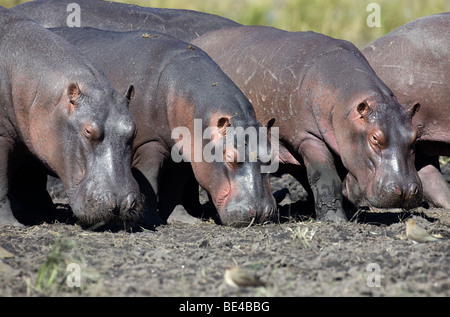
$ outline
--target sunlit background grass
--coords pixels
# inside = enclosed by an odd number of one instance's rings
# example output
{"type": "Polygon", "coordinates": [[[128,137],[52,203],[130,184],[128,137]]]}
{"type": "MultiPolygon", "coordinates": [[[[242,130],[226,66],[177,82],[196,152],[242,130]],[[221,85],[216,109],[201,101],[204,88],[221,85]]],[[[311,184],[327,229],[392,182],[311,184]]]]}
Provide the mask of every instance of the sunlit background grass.
{"type": "MultiPolygon", "coordinates": [[[[211,0],[207,1],[203,0],[117,0],[117,2],[131,3],[144,6],[157,7],[191,9],[220,15],[244,24],[268,25],[292,31],[304,31],[311,30],[338,38],[349,40],[358,46],[362,47],[379,37],[408,22],[423,16],[446,11],[450,11],[450,0],[313,0],[211,0]],[[369,14],[366,10],[368,4],[374,2],[381,6],[381,27],[368,28],[366,21],[369,14]]],[[[11,7],[27,1],[23,0],[0,0],[0,6],[11,7]]]]}

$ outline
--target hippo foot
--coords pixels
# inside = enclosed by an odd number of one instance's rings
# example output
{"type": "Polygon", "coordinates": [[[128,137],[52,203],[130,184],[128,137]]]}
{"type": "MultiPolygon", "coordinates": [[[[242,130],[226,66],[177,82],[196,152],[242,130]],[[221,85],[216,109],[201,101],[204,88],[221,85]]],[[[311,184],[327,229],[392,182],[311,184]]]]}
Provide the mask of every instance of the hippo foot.
{"type": "Polygon", "coordinates": [[[200,223],[202,222],[200,219],[192,217],[193,216],[189,215],[185,208],[181,205],[177,205],[167,220],[167,224],[191,224],[191,225],[200,223]]]}
{"type": "Polygon", "coordinates": [[[343,222],[347,222],[348,220],[346,216],[342,210],[329,210],[319,215],[317,215],[317,220],[327,222],[336,222],[334,223],[343,222]]]}

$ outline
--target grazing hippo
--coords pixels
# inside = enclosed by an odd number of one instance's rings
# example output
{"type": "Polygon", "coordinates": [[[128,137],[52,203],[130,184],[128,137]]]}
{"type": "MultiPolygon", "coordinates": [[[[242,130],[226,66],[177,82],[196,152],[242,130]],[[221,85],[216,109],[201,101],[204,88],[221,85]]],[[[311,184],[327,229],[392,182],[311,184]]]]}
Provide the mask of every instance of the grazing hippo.
{"type": "MultiPolygon", "coordinates": [[[[421,200],[422,186],[414,167],[413,151],[417,130],[412,126],[411,118],[420,106],[414,103],[408,111],[403,110],[391,92],[376,75],[360,52],[352,44],[311,32],[288,32],[266,27],[242,26],[231,27],[216,17],[215,26],[222,29],[205,34],[193,41],[211,56],[252,102],[259,120],[263,122],[274,116],[280,128],[280,159],[284,166],[282,171],[292,173],[315,199],[318,219],[328,220],[346,220],[342,205],[343,195],[356,204],[363,198],[376,207],[415,207],[421,200]],[[342,187],[342,180],[349,171],[342,187]]],[[[17,6],[46,25],[55,22],[45,17],[48,7],[43,5],[30,8],[17,6]]],[[[212,16],[199,13],[194,20],[184,19],[185,29],[197,22],[201,27],[201,20],[211,21],[212,16]]],[[[183,40],[190,40],[205,32],[201,29],[188,28],[190,34],[177,37],[183,40]]],[[[99,20],[90,22],[102,28],[109,28],[99,20]]],[[[106,7],[106,2],[96,2],[97,8],[106,7]]],[[[134,20],[127,20],[130,25],[134,20]]]]}
{"type": "Polygon", "coordinates": [[[420,180],[414,167],[414,146],[418,132],[410,120],[420,106],[414,103],[408,111],[401,107],[388,87],[380,80],[357,48],[348,42],[312,32],[288,32],[269,27],[246,26],[210,32],[191,42],[204,49],[241,89],[253,104],[258,118],[262,122],[270,117],[276,117],[280,131],[280,161],[286,165],[286,170],[292,173],[306,188],[311,187],[315,200],[318,219],[345,219],[342,207],[342,194],[355,203],[363,197],[370,205],[380,208],[402,207],[407,208],[416,206],[420,203],[422,190],[420,180]],[[340,175],[344,175],[348,171],[343,187],[340,175]]]}
{"type": "Polygon", "coordinates": [[[439,155],[450,156],[450,12],[420,18],[407,24],[376,40],[363,49],[363,53],[380,78],[393,90],[399,102],[407,108],[414,103],[418,102],[423,106],[413,121],[419,132],[416,148],[416,167],[422,182],[425,198],[434,205],[439,207],[450,208],[450,189],[440,173],[439,155]]]}
{"type": "Polygon", "coordinates": [[[128,100],[113,89],[103,73],[81,55],[77,49],[61,38],[36,23],[0,6],[0,102],[1,106],[0,141],[0,224],[20,225],[13,213],[28,204],[33,213],[37,207],[52,209],[51,201],[46,189],[46,177],[49,173],[60,177],[68,194],[74,214],[87,222],[115,219],[124,221],[133,220],[138,216],[142,204],[137,183],[131,174],[131,149],[136,127],[128,108],[128,100]],[[17,197],[40,200],[25,202],[17,197]],[[29,192],[28,197],[19,191],[29,192]]]}
{"type": "Polygon", "coordinates": [[[38,0],[19,5],[12,9],[25,14],[42,25],[47,28],[72,26],[67,23],[68,18],[70,24],[75,22],[75,17],[70,15],[76,13],[79,7],[80,17],[80,27],[91,27],[113,31],[153,30],[158,31],[189,41],[207,32],[223,28],[240,26],[240,24],[228,19],[214,15],[188,10],[151,8],[114,2],[99,0],[38,0]]]}
{"type": "Polygon", "coordinates": [[[136,94],[129,106],[139,128],[134,143],[134,154],[133,165],[142,184],[152,185],[146,191],[148,197],[157,195],[159,202],[159,209],[164,221],[182,200],[182,189],[191,170],[199,184],[209,192],[223,224],[239,226],[248,224],[254,220],[261,222],[269,218],[277,208],[270,189],[269,174],[263,174],[261,161],[250,162],[249,144],[237,144],[233,141],[230,146],[225,146],[225,141],[233,140],[230,127],[254,128],[258,130],[261,126],[249,101],[239,89],[201,49],[164,34],[152,31],[113,32],[89,28],[59,28],[52,30],[75,45],[102,68],[113,85],[118,90],[126,88],[126,82],[132,82],[136,88],[136,94]],[[208,161],[201,157],[207,146],[211,146],[211,139],[214,144],[223,144],[223,153],[218,153],[218,160],[208,161]],[[245,154],[245,163],[234,159],[238,154],[245,154]],[[178,159],[180,150],[185,164],[173,164],[178,159]],[[212,128],[210,137],[201,137],[207,128],[212,128]],[[178,131],[188,132],[181,137],[178,131]],[[193,139],[185,138],[189,134],[193,139]],[[196,152],[195,143],[199,144],[196,152]],[[200,152],[200,159],[195,158],[200,152]]]}

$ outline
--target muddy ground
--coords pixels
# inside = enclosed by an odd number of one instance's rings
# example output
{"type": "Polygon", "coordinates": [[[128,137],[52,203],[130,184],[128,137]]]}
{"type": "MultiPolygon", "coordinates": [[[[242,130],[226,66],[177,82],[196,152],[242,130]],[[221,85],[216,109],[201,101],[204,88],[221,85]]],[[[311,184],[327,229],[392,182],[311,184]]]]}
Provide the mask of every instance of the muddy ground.
{"type": "MultiPolygon", "coordinates": [[[[131,231],[83,227],[77,224],[59,222],[22,228],[0,227],[0,296],[252,296],[440,296],[450,296],[450,210],[421,207],[408,212],[400,210],[371,211],[364,209],[355,214],[350,214],[351,221],[344,224],[318,223],[312,218],[313,212],[305,201],[305,193],[299,184],[290,177],[273,178],[273,189],[289,188],[291,196],[282,202],[280,221],[246,228],[229,228],[207,221],[197,224],[176,224],[160,226],[153,230],[137,230],[131,231]],[[234,288],[225,284],[223,278],[225,267],[239,265],[265,282],[265,287],[234,288]],[[433,233],[441,234],[445,239],[436,243],[414,244],[406,239],[404,219],[412,216],[416,223],[433,233]]],[[[61,211],[66,212],[68,207],[57,193],[53,193],[61,211]]]]}

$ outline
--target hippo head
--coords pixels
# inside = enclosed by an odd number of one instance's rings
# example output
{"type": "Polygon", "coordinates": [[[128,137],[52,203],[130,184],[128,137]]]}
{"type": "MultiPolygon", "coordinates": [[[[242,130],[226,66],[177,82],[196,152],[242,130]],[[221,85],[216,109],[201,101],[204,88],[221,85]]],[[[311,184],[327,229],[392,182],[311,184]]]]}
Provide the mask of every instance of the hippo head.
{"type": "Polygon", "coordinates": [[[417,131],[411,120],[420,107],[419,103],[414,105],[406,111],[396,100],[392,93],[386,95],[373,96],[357,101],[344,122],[348,122],[344,137],[345,142],[340,142],[342,162],[349,172],[343,183],[343,193],[351,202],[356,203],[363,199],[371,205],[378,208],[414,208],[421,202],[422,194],[422,185],[414,165],[415,149],[415,144],[417,136],[417,131]]]}
{"type": "Polygon", "coordinates": [[[132,145],[136,131],[136,126],[129,112],[128,104],[133,92],[132,85],[126,94],[128,100],[112,89],[79,86],[75,83],[71,83],[66,90],[67,96],[63,96],[62,104],[51,138],[55,140],[56,148],[50,150],[49,160],[52,168],[61,179],[67,192],[73,212],[79,218],[89,223],[114,220],[127,221],[135,220],[139,215],[143,204],[138,186],[132,175],[131,170],[132,145]]]}
{"type": "Polygon", "coordinates": [[[261,155],[271,156],[271,150],[266,127],[261,129],[265,131],[260,135],[259,125],[249,125],[235,118],[221,117],[216,120],[211,120],[211,125],[205,128],[211,132],[203,140],[203,160],[198,162],[192,161],[192,165],[195,176],[200,185],[208,191],[219,214],[222,223],[231,226],[243,226],[255,222],[263,222],[270,219],[276,209],[275,201],[271,192],[269,174],[263,169],[273,162],[261,159],[261,155]]]}

